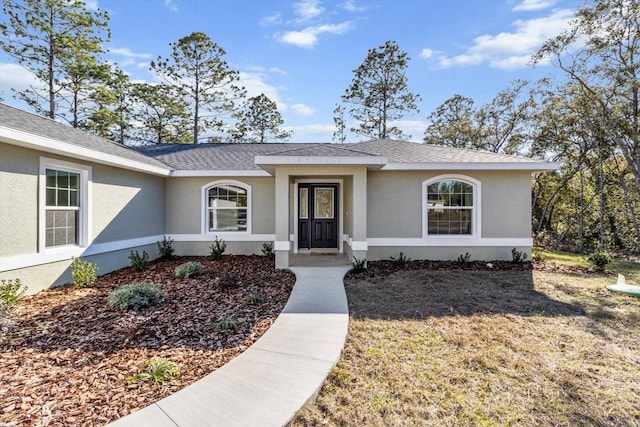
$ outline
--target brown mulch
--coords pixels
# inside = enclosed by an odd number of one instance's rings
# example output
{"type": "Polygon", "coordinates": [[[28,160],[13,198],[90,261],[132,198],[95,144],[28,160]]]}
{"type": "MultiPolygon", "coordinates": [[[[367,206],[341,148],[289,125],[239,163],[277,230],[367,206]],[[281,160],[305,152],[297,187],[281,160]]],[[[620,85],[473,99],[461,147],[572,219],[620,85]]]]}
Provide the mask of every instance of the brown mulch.
{"type": "Polygon", "coordinates": [[[296,277],[289,271],[275,269],[273,259],[257,256],[228,256],[216,261],[209,257],[179,257],[151,262],[143,273],[127,268],[99,277],[94,287],[83,289],[66,286],[25,297],[12,314],[13,326],[6,335],[0,337],[0,426],[46,426],[104,425],[161,399],[200,379],[243,352],[265,332],[280,313],[290,294],[296,277]],[[107,300],[109,293],[122,285],[135,282],[150,282],[160,285],[163,291],[162,301],[159,305],[136,311],[119,311],[109,306],[107,300]],[[180,376],[167,383],[157,385],[150,382],[130,382],[125,379],[140,372],[147,361],[157,357],[169,359],[180,366],[180,376]],[[174,274],[175,266],[190,260],[201,262],[206,267],[203,275],[188,279],[177,279],[174,274]],[[216,332],[210,325],[226,318],[238,320],[238,330],[216,332]],[[263,295],[262,302],[251,304],[246,297],[252,294],[263,295]]]}

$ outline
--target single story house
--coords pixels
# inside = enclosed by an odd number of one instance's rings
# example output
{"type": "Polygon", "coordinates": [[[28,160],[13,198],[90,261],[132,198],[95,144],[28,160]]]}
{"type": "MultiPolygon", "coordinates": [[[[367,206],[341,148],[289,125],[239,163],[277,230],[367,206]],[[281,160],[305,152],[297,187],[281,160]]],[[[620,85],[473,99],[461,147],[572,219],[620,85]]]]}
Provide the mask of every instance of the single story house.
{"type": "Polygon", "coordinates": [[[393,140],[375,140],[350,144],[308,143],[162,145],[127,147],[0,103],[0,279],[20,278],[33,292],[70,281],[70,258],[79,257],[97,263],[101,274],[129,265],[130,250],[147,251],[152,258],[158,255],[156,243],[167,236],[174,240],[176,255],[206,255],[215,238],[225,240],[228,253],[245,254],[260,253],[264,242],[273,243],[278,268],[288,268],[290,254],[314,251],[331,251],[366,260],[387,259],[402,252],[413,259],[454,259],[467,252],[476,260],[511,259],[511,248],[531,253],[531,172],[555,169],[557,165],[532,159],[393,140]]]}

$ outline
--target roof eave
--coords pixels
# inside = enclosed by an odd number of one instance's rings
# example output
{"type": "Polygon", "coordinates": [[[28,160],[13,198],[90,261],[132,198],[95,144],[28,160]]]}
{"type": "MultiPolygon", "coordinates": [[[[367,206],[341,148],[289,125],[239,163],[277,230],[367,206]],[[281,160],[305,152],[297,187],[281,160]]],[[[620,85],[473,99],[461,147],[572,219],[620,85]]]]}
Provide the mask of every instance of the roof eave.
{"type": "Polygon", "coordinates": [[[425,162],[423,163],[389,163],[382,168],[383,171],[414,170],[497,170],[512,171],[517,170],[524,171],[539,172],[552,170],[556,170],[560,167],[558,163],[544,162],[439,162],[429,163],[425,162]]]}
{"type": "Polygon", "coordinates": [[[125,169],[161,176],[168,176],[170,173],[170,169],[151,165],[145,163],[98,151],[83,147],[70,143],[0,125],[0,141],[12,145],[39,150],[44,152],[56,154],[115,167],[125,169]]]}
{"type": "Polygon", "coordinates": [[[276,166],[365,166],[370,170],[378,170],[384,167],[388,161],[386,157],[376,156],[255,156],[255,164],[264,169],[272,173],[276,166]]]}

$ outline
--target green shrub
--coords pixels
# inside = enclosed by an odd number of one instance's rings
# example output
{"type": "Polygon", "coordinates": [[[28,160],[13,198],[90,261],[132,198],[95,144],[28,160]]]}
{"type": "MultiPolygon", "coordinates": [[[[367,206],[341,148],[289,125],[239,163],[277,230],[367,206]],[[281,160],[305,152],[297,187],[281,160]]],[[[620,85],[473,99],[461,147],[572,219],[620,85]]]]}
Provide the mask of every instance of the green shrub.
{"type": "Polygon", "coordinates": [[[469,263],[471,258],[470,254],[467,252],[464,254],[462,254],[458,256],[458,257],[455,261],[459,264],[463,265],[469,263]]]}
{"type": "Polygon", "coordinates": [[[360,273],[366,271],[367,260],[365,259],[357,259],[354,255],[352,265],[353,267],[351,271],[354,273],[360,273]]]}
{"type": "Polygon", "coordinates": [[[398,266],[403,268],[407,266],[407,265],[411,260],[412,259],[405,256],[404,255],[401,251],[398,258],[390,257],[390,258],[394,265],[398,266]]]}
{"type": "Polygon", "coordinates": [[[169,259],[173,256],[174,250],[172,246],[174,240],[165,236],[164,236],[162,241],[158,241],[157,243],[160,259],[169,259]]]}
{"type": "Polygon", "coordinates": [[[214,243],[210,246],[211,252],[211,256],[216,260],[220,260],[226,249],[226,244],[224,240],[219,240],[217,236],[216,237],[214,243]]]}
{"type": "Polygon", "coordinates": [[[18,305],[21,298],[27,289],[27,285],[22,285],[20,279],[15,279],[1,280],[0,285],[0,301],[5,303],[10,308],[18,305]]]}
{"type": "Polygon", "coordinates": [[[131,262],[131,267],[137,271],[141,271],[145,270],[148,263],[149,257],[147,252],[143,251],[142,255],[139,255],[138,251],[131,251],[129,258],[131,262]]]}
{"type": "Polygon", "coordinates": [[[231,330],[237,330],[239,326],[239,322],[235,318],[229,317],[221,320],[217,322],[214,322],[206,326],[205,329],[206,332],[219,332],[231,330]]]}
{"type": "Polygon", "coordinates": [[[266,242],[262,244],[262,255],[266,257],[271,258],[275,257],[275,253],[273,249],[273,243],[269,242],[266,242]]]}
{"type": "Polygon", "coordinates": [[[527,254],[522,251],[518,251],[515,247],[511,250],[512,258],[512,262],[515,263],[521,263],[525,262],[527,258],[527,254]]]}
{"type": "Polygon", "coordinates": [[[602,251],[598,251],[591,254],[588,258],[588,262],[592,265],[599,271],[604,271],[607,265],[612,261],[612,257],[608,254],[602,251]]]}
{"type": "Polygon", "coordinates": [[[157,304],[160,300],[162,296],[162,290],[158,285],[147,283],[131,283],[123,286],[111,292],[108,298],[108,302],[111,307],[121,310],[127,310],[129,309],[138,310],[145,307],[157,304]]]}
{"type": "Polygon", "coordinates": [[[72,271],[71,275],[73,284],[78,287],[91,287],[95,283],[96,277],[96,273],[98,269],[97,264],[83,261],[79,258],[74,257],[71,265],[72,271]]]}
{"type": "Polygon", "coordinates": [[[163,384],[179,376],[180,372],[179,366],[174,362],[170,360],[162,358],[155,358],[148,361],[143,372],[137,374],[125,379],[130,382],[147,381],[151,381],[157,384],[163,384]]]}
{"type": "Polygon", "coordinates": [[[247,304],[251,305],[255,305],[264,302],[265,298],[263,294],[257,293],[252,293],[244,298],[243,301],[247,304]]]}
{"type": "Polygon", "coordinates": [[[201,263],[197,262],[189,261],[178,266],[175,270],[175,276],[182,278],[188,278],[196,276],[200,274],[204,271],[204,267],[201,263]]]}

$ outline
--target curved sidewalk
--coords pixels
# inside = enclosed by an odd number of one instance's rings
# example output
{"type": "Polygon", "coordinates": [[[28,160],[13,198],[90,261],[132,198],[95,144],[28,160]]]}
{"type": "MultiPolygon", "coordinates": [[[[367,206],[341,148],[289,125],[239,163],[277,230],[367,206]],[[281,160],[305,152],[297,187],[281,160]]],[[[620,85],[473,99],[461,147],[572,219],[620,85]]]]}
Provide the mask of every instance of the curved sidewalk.
{"type": "Polygon", "coordinates": [[[351,266],[338,267],[292,267],[296,281],[289,299],[282,312],[266,333],[241,355],[197,382],[145,408],[114,422],[110,426],[124,427],[251,426],[281,426],[289,422],[299,409],[316,393],[331,369],[339,359],[346,337],[348,322],[348,306],[342,279],[351,266]]]}

